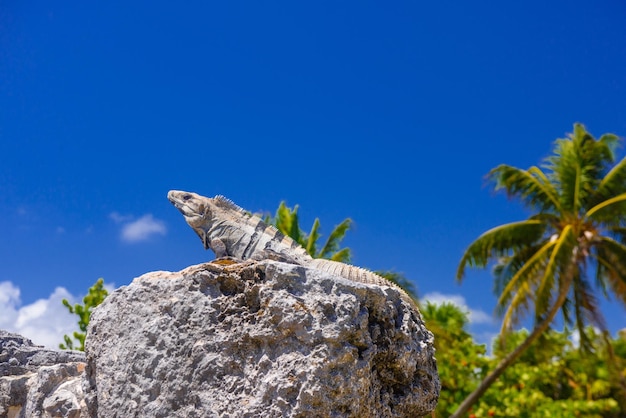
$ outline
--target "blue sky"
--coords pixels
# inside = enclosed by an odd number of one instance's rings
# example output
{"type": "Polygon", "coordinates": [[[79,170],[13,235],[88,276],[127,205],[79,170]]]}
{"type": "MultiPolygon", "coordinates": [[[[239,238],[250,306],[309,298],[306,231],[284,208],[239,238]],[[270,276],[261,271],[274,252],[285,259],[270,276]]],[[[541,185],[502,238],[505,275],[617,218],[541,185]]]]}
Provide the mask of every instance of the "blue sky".
{"type": "MultiPolygon", "coordinates": [[[[455,268],[466,246],[487,228],[526,217],[522,208],[485,186],[484,175],[501,162],[525,168],[539,163],[550,152],[553,141],[571,131],[574,122],[583,122],[596,137],[606,132],[626,135],[626,4],[616,1],[496,2],[186,2],[180,5],[169,2],[3,2],[0,18],[0,327],[19,331],[43,344],[54,345],[55,337],[75,327],[59,302],[64,296],[78,300],[99,277],[116,288],[151,270],[177,270],[212,258],[165,197],[169,189],[184,189],[210,196],[222,193],[250,211],[274,211],[281,200],[300,205],[301,224],[307,229],[318,216],[324,233],[348,216],[356,223],[343,243],[353,249],[353,263],[369,268],[402,272],[415,283],[421,296],[453,298],[473,311],[472,331],[486,338],[498,329],[498,320],[490,319],[495,303],[489,271],[471,271],[461,286],[454,281],[455,268]]],[[[626,326],[626,313],[620,305],[606,304],[605,312],[612,330],[626,326]]]]}

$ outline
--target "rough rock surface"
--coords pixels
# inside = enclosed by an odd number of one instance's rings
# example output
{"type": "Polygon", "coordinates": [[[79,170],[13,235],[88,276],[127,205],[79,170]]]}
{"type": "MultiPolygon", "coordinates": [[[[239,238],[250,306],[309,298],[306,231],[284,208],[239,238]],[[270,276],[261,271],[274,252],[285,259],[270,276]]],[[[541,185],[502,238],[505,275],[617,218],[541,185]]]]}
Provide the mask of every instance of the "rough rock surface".
{"type": "Polygon", "coordinates": [[[117,289],[93,312],[86,342],[87,366],[86,398],[90,416],[123,417],[412,417],[426,415],[435,408],[440,388],[434,357],[433,336],[426,329],[418,312],[401,299],[397,290],[360,284],[302,267],[271,261],[225,265],[215,262],[190,267],[178,273],[152,272],[135,279],[131,285],[117,289]]]}
{"type": "Polygon", "coordinates": [[[82,384],[86,382],[84,373],[85,365],[85,354],[80,352],[48,350],[43,347],[34,345],[31,341],[19,335],[0,330],[0,417],[69,417],[73,418],[88,417],[82,388],[82,384]]]}

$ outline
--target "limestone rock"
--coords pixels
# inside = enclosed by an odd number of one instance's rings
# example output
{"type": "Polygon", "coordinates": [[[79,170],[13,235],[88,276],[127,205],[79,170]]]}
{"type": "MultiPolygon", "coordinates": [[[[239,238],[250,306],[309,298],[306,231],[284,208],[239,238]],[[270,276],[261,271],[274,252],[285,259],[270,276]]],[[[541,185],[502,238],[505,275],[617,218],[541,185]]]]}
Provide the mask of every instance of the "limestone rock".
{"type": "Polygon", "coordinates": [[[414,417],[425,415],[435,408],[440,388],[435,362],[432,334],[425,328],[419,312],[401,300],[398,290],[354,283],[319,271],[273,261],[262,261],[228,265],[208,263],[190,267],[178,273],[162,272],[148,273],[110,294],[92,315],[86,341],[87,367],[86,397],[90,416],[107,417],[414,417]]]}
{"type": "Polygon", "coordinates": [[[88,416],[82,388],[84,382],[85,358],[84,353],[80,352],[51,350],[35,345],[29,340],[17,334],[0,331],[0,417],[42,417],[63,417],[76,418],[88,416]]]}
{"type": "Polygon", "coordinates": [[[19,375],[29,372],[36,372],[42,366],[48,366],[61,363],[84,362],[85,358],[84,353],[76,351],[60,351],[47,349],[41,346],[34,345],[32,341],[18,334],[0,330],[0,376],[19,375]]]}

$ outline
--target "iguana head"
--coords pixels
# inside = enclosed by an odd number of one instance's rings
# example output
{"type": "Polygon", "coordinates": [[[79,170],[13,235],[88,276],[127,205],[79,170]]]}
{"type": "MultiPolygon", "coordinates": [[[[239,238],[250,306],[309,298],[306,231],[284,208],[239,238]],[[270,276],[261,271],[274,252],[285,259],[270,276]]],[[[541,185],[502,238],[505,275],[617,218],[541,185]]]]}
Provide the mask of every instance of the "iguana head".
{"type": "Polygon", "coordinates": [[[217,211],[218,209],[212,199],[201,196],[195,193],[175,190],[168,191],[168,198],[173,205],[182,213],[186,221],[201,238],[205,249],[210,249],[208,235],[207,233],[210,228],[212,221],[212,211],[217,211]]]}

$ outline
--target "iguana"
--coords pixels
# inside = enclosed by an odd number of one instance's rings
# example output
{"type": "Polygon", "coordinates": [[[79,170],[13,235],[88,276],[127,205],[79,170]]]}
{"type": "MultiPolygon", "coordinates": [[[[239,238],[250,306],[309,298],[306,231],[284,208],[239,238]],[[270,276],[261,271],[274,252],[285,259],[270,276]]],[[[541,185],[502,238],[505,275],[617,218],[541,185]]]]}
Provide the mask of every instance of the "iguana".
{"type": "Polygon", "coordinates": [[[314,259],[298,243],[258,217],[247,212],[228,199],[219,195],[213,198],[209,198],[190,192],[171,190],[168,194],[168,199],[183,215],[186,221],[201,239],[205,249],[211,249],[218,258],[231,257],[237,260],[255,260],[272,259],[312,268],[336,275],[352,281],[397,289],[403,299],[412,306],[416,306],[415,301],[402,289],[390,281],[366,269],[326,259],[314,259]]]}

